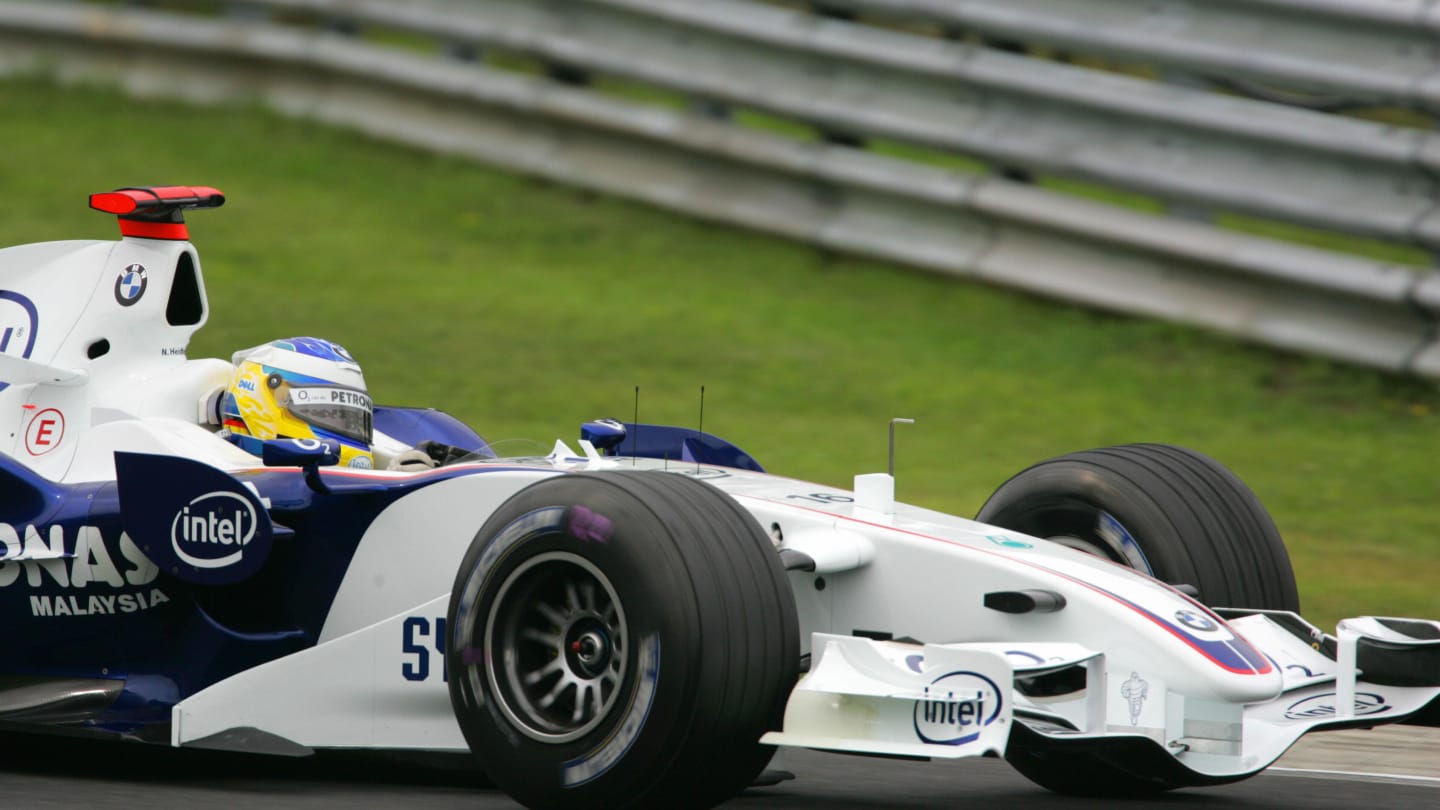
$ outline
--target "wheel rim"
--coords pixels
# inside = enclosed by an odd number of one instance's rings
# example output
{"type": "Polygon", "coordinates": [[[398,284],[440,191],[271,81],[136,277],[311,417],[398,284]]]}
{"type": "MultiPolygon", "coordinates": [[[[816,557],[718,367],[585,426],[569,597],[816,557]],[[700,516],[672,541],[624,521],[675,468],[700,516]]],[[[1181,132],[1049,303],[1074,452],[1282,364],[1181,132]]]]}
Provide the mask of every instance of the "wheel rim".
{"type": "Polygon", "coordinates": [[[523,734],[543,743],[560,744],[575,740],[590,732],[607,716],[619,698],[627,669],[629,638],[623,608],[610,581],[590,561],[569,552],[549,552],[526,561],[509,574],[498,591],[487,618],[485,634],[490,689],[502,714],[523,734]]]}
{"type": "Polygon", "coordinates": [[[1119,563],[1123,563],[1122,559],[1110,548],[1091,539],[1065,535],[1057,535],[1044,538],[1049,541],[1072,549],[1119,563]]]}
{"type": "Polygon", "coordinates": [[[1067,501],[1048,510],[1044,516],[1035,518],[1037,523],[1063,527],[1059,531],[1035,532],[1049,541],[1135,569],[1150,576],[1156,576],[1154,568],[1140,545],[1125,526],[1111,514],[1085,503],[1067,501]]]}
{"type": "Polygon", "coordinates": [[[1062,546],[1103,558],[1151,576],[1155,575],[1155,570],[1140,545],[1125,527],[1108,512],[1094,509],[1094,526],[1080,537],[1071,533],[1049,536],[1045,539],[1062,546]]]}

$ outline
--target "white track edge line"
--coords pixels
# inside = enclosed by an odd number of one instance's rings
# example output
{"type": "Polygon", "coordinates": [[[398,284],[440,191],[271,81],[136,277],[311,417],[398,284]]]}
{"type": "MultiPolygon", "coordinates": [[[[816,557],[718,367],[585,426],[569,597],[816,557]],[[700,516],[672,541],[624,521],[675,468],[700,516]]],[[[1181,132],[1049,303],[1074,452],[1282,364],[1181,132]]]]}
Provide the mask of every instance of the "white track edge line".
{"type": "Polygon", "coordinates": [[[1404,774],[1368,772],[1357,772],[1336,770],[1278,767],[1268,767],[1263,773],[1275,773],[1296,776],[1339,777],[1356,777],[1365,779],[1388,780],[1440,785],[1440,777],[1404,774]]]}

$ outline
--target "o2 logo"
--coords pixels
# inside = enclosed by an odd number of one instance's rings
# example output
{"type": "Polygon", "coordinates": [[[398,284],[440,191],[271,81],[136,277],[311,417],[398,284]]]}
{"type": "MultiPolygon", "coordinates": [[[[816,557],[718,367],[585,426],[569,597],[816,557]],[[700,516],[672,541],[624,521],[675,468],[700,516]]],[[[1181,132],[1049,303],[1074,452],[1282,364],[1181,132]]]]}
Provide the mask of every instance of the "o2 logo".
{"type": "Polygon", "coordinates": [[[430,619],[412,616],[405,619],[402,628],[402,661],[401,672],[406,681],[425,681],[431,677],[431,649],[437,654],[439,674],[443,681],[448,682],[448,672],[445,661],[446,620],[443,616],[430,619]]]}

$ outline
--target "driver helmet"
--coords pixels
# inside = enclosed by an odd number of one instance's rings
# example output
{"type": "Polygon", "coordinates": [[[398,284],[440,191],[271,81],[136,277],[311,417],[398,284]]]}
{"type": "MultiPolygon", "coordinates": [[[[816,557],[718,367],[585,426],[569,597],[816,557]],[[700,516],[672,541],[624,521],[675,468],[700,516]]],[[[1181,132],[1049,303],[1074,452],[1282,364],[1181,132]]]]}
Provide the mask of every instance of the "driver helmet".
{"type": "Polygon", "coordinates": [[[221,404],[222,423],[232,441],[253,455],[261,455],[263,439],[326,439],[339,445],[341,466],[372,468],[373,408],[360,367],[347,350],[332,341],[311,337],[298,337],[274,341],[235,353],[231,362],[237,367],[221,404]]]}

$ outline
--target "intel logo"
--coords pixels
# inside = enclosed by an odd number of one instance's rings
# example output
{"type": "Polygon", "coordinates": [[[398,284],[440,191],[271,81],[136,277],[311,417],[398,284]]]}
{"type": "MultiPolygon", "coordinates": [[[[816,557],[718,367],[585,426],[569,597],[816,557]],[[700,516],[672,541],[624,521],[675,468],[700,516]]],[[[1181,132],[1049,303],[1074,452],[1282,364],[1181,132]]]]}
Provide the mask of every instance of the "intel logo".
{"type": "Polygon", "coordinates": [[[914,727],[918,738],[925,743],[945,745],[962,745],[978,739],[982,728],[991,725],[999,718],[1003,705],[1003,698],[999,688],[990,678],[975,672],[957,671],[939,677],[925,688],[926,699],[916,701],[914,711],[914,727]]]}
{"type": "MultiPolygon", "coordinates": [[[[1336,713],[1336,694],[1331,692],[1310,697],[1297,702],[1287,708],[1284,717],[1291,720],[1314,720],[1334,717],[1336,713]]],[[[1390,709],[1383,696],[1373,693],[1355,692],[1353,716],[1361,716],[1381,713],[1390,709]]]]}
{"type": "MultiPolygon", "coordinates": [[[[0,353],[29,359],[34,349],[38,327],[38,315],[35,305],[25,296],[9,290],[0,290],[0,353]]],[[[0,382],[0,390],[7,389],[9,382],[0,382]]]]}
{"type": "Polygon", "coordinates": [[[224,568],[242,560],[243,548],[255,536],[258,520],[254,507],[242,494],[220,491],[198,496],[180,510],[172,522],[171,533],[172,546],[179,560],[197,568],[224,568]]]}

